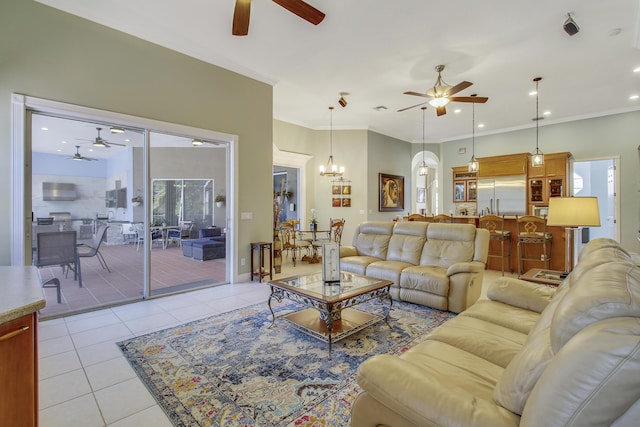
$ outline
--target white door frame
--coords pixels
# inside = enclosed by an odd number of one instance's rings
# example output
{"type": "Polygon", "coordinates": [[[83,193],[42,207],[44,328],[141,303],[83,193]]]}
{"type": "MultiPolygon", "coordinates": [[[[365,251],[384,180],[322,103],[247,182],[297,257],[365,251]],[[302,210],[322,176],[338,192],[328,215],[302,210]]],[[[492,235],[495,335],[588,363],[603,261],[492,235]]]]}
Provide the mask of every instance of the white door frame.
{"type": "MultiPolygon", "coordinates": [[[[229,144],[227,152],[227,204],[227,235],[231,237],[227,252],[228,266],[231,270],[230,283],[239,282],[237,263],[235,257],[238,237],[235,228],[237,212],[237,201],[234,197],[238,183],[238,136],[209,130],[149,119],[114,112],[86,107],[13,93],[11,99],[11,222],[10,226],[11,248],[11,265],[20,266],[25,265],[27,248],[26,239],[31,239],[31,212],[26,210],[25,196],[31,193],[31,189],[25,186],[25,173],[31,169],[30,160],[26,155],[30,148],[26,146],[27,125],[27,110],[91,121],[111,121],[122,125],[159,132],[218,141],[229,144]]],[[[147,141],[147,151],[149,146],[147,141]]]]}

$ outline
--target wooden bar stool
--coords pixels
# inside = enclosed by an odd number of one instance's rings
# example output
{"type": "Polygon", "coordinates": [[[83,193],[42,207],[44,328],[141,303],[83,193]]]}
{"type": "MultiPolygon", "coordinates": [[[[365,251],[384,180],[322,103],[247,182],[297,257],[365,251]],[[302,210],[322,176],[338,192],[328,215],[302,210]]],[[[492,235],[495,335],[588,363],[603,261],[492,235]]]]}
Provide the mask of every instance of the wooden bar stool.
{"type": "Polygon", "coordinates": [[[501,266],[502,276],[504,276],[505,264],[505,241],[508,245],[507,254],[506,252],[507,263],[510,268],[510,266],[512,247],[511,232],[503,230],[505,222],[503,216],[489,215],[484,215],[479,218],[479,228],[483,228],[488,230],[490,234],[490,240],[500,242],[500,254],[489,252],[487,257],[499,257],[501,260],[501,266]]]}
{"type": "Polygon", "coordinates": [[[263,277],[268,276],[272,280],[273,261],[272,244],[271,242],[251,242],[251,278],[252,282],[257,276],[259,282],[261,282],[263,277]],[[269,268],[268,273],[265,269],[265,251],[268,251],[269,257],[269,268]],[[254,255],[257,251],[259,264],[255,269],[254,267],[254,255]]]}
{"type": "Polygon", "coordinates": [[[517,255],[518,253],[518,272],[520,276],[523,272],[525,262],[542,262],[545,269],[549,269],[553,244],[552,234],[546,232],[546,217],[528,216],[517,217],[516,219],[518,234],[517,255]],[[540,249],[534,253],[527,254],[526,247],[537,247],[540,249]]]}
{"type": "Polygon", "coordinates": [[[439,223],[451,223],[454,221],[453,220],[452,216],[444,214],[434,215],[434,221],[432,222],[439,223]]]}

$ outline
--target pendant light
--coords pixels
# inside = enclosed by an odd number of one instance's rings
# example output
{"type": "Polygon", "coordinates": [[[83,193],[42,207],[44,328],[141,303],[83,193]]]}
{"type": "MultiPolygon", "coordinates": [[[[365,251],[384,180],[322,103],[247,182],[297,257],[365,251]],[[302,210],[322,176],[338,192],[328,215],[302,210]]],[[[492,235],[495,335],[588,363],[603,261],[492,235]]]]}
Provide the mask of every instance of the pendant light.
{"type": "Polygon", "coordinates": [[[329,109],[330,111],[330,155],[326,167],[323,165],[320,166],[320,176],[341,177],[344,173],[344,167],[342,166],[338,167],[334,162],[334,159],[332,153],[332,141],[333,137],[332,122],[332,115],[334,107],[330,105],[329,109]]]}
{"type": "Polygon", "coordinates": [[[539,120],[544,119],[539,116],[539,99],[538,84],[542,79],[541,77],[537,77],[533,79],[536,85],[536,115],[534,119],[533,119],[536,123],[536,151],[532,154],[531,161],[531,165],[534,167],[539,167],[544,165],[544,155],[539,149],[538,143],[539,137],[539,120]]]}
{"type": "Polygon", "coordinates": [[[425,115],[426,107],[422,107],[422,120],[423,124],[422,129],[422,162],[419,168],[419,175],[422,176],[427,176],[428,174],[428,168],[426,164],[424,156],[425,150],[425,115]]]}
{"type": "MultiPolygon", "coordinates": [[[[472,103],[472,157],[468,163],[468,172],[479,172],[479,163],[475,157],[475,103],[472,103]]],[[[472,94],[471,97],[477,96],[477,94],[472,94]]]]}

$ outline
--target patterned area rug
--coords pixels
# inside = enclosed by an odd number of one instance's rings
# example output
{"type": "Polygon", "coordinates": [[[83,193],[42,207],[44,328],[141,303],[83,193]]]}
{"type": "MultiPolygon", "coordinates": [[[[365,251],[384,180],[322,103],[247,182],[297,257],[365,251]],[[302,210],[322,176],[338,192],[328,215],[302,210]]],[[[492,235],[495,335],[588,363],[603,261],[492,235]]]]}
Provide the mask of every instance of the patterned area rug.
{"type": "MultiPolygon", "coordinates": [[[[362,361],[375,354],[388,353],[399,354],[423,340],[426,334],[455,315],[416,305],[394,301],[389,323],[380,322],[333,344],[332,357],[328,358],[328,344],[296,330],[281,318],[271,327],[271,314],[266,304],[260,304],[117,343],[136,372],[176,426],[230,426],[291,427],[349,426],[351,406],[360,390],[355,380],[356,369],[362,361]]],[[[276,315],[280,316],[300,308],[290,304],[277,307],[276,315]]]]}

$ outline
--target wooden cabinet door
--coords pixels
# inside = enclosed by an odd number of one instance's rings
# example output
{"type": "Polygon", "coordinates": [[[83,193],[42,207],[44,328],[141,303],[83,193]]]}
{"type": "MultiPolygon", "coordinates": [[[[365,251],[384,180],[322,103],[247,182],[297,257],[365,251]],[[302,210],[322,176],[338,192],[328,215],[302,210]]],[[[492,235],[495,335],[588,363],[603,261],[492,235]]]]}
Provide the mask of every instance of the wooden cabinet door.
{"type": "Polygon", "coordinates": [[[556,158],[550,159],[545,161],[546,173],[547,178],[552,177],[559,177],[564,178],[566,175],[566,167],[567,163],[565,158],[556,158]]]}
{"type": "Polygon", "coordinates": [[[37,381],[35,313],[33,313],[0,325],[0,424],[15,427],[32,427],[37,425],[37,381]]]}

